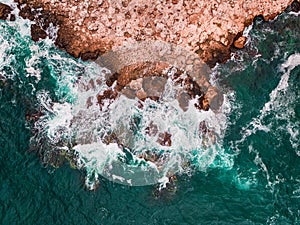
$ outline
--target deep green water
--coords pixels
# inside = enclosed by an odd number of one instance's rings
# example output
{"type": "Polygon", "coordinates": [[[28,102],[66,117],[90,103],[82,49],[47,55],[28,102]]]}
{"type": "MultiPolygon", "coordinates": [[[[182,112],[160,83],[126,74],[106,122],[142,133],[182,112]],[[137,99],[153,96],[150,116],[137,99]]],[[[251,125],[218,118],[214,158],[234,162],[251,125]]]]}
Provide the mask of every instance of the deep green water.
{"type": "MultiPolygon", "coordinates": [[[[100,177],[100,188],[95,191],[87,191],[84,185],[86,171],[71,169],[68,163],[57,169],[44,166],[38,154],[28,150],[33,149],[31,139],[34,135],[31,131],[32,124],[26,122],[26,115],[34,113],[41,107],[42,98],[46,92],[53,102],[72,102],[72,84],[77,77],[100,72],[95,64],[74,59],[55,48],[50,40],[33,43],[28,34],[28,23],[19,19],[15,22],[0,21],[0,135],[0,224],[167,224],[300,224],[300,65],[300,16],[284,14],[274,21],[267,23],[257,19],[250,33],[250,40],[245,49],[234,53],[236,58],[215,68],[212,76],[229,99],[231,111],[227,113],[227,125],[222,143],[222,150],[232,157],[233,164],[229,166],[221,161],[217,167],[209,167],[204,171],[194,171],[189,175],[178,176],[176,191],[163,191],[157,196],[157,186],[132,187],[121,185],[100,177]]],[[[45,144],[40,153],[52,147],[45,144]]]]}

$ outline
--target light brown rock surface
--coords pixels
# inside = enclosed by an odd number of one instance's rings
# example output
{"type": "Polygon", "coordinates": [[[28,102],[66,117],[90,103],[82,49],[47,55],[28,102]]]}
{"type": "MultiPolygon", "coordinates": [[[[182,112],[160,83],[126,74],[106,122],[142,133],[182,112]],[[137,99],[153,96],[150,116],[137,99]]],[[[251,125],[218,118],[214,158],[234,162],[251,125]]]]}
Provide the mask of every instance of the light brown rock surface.
{"type": "Polygon", "coordinates": [[[236,36],[242,32],[246,26],[250,24],[256,15],[261,15],[267,20],[271,19],[281,13],[293,0],[257,0],[253,1],[245,0],[149,0],[44,0],[31,0],[27,1],[19,0],[20,5],[23,16],[33,19],[35,17],[41,26],[50,21],[59,26],[57,45],[76,57],[96,59],[99,55],[117,47],[138,41],[158,40],[179,45],[192,52],[196,52],[200,57],[211,66],[218,62],[224,61],[230,55],[230,47],[233,43],[236,36]],[[42,15],[46,15],[49,17],[41,19],[42,15]]]}

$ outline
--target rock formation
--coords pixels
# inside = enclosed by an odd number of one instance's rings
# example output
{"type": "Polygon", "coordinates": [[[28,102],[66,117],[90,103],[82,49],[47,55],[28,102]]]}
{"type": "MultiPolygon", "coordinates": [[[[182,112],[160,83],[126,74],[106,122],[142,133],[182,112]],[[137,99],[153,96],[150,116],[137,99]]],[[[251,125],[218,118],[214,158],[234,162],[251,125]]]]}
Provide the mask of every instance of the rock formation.
{"type": "MultiPolygon", "coordinates": [[[[188,110],[190,100],[195,100],[194,107],[199,110],[206,111],[210,109],[217,112],[222,104],[223,96],[217,89],[209,83],[209,68],[229,58],[231,46],[241,50],[246,43],[247,39],[243,34],[245,27],[251,24],[255,16],[261,15],[266,21],[274,18],[289,6],[295,11],[299,11],[300,7],[298,1],[287,0],[146,0],[17,0],[21,16],[35,22],[31,27],[32,37],[35,42],[54,34],[56,45],[65,50],[75,57],[80,57],[84,60],[91,59],[112,71],[106,78],[107,89],[95,96],[100,109],[116,100],[121,94],[137,100],[138,108],[143,108],[143,101],[147,98],[158,101],[164,89],[167,79],[171,80],[175,87],[179,86],[175,96],[182,110],[188,110]],[[58,28],[57,34],[50,33],[53,26],[58,28]],[[170,72],[173,68],[177,68],[175,73],[170,72]]],[[[110,133],[103,137],[102,141],[107,144],[114,143],[129,149],[133,133],[121,125],[110,133]]],[[[154,120],[145,130],[146,135],[152,137],[157,136],[156,142],[165,147],[172,147],[173,134],[166,130],[159,130],[154,120]]],[[[199,125],[199,131],[204,147],[216,142],[217,136],[203,120],[199,125]]],[[[65,157],[74,165],[76,155],[69,156],[65,151],[53,152],[46,158],[54,166],[60,165],[65,157]]],[[[155,162],[158,168],[165,162],[164,158],[150,151],[139,156],[147,161],[155,162]]],[[[7,19],[12,9],[0,3],[0,19],[7,19]]],[[[91,95],[86,102],[86,108],[92,106],[91,95]]],[[[168,175],[172,184],[175,178],[170,170],[168,175]]],[[[87,84],[93,87],[97,82],[87,84]]],[[[27,120],[35,120],[34,115],[27,120]]]]}
{"type": "MultiPolygon", "coordinates": [[[[138,41],[157,40],[175,44],[197,53],[199,57],[211,66],[218,62],[222,62],[228,58],[230,53],[230,48],[234,42],[236,37],[242,33],[245,27],[252,23],[255,16],[262,15],[265,20],[273,19],[293,2],[292,0],[258,0],[254,1],[240,0],[164,0],[161,1],[151,0],[40,0],[19,0],[21,15],[37,22],[33,29],[39,31],[40,37],[44,39],[45,33],[40,31],[46,29],[52,23],[59,26],[58,35],[56,42],[58,46],[64,49],[73,56],[85,59],[95,59],[100,55],[116,47],[126,45],[138,41]]],[[[243,40],[236,43],[237,48],[243,47],[243,40]]]]}
{"type": "MultiPolygon", "coordinates": [[[[152,66],[157,63],[166,69],[173,66],[188,73],[201,89],[205,96],[201,108],[217,110],[222,104],[223,98],[219,91],[208,82],[208,71],[206,64],[211,68],[217,63],[223,62],[230,57],[230,50],[232,46],[239,49],[243,48],[246,43],[247,38],[242,35],[244,28],[251,24],[255,16],[261,15],[266,20],[272,19],[282,12],[289,6],[296,9],[299,5],[298,1],[286,0],[259,0],[253,1],[239,0],[153,0],[30,0],[17,0],[21,16],[36,22],[31,26],[32,37],[35,41],[53,34],[57,45],[75,57],[80,57],[84,60],[93,59],[99,64],[111,70],[116,79],[108,77],[108,81],[117,81],[118,85],[125,86],[136,79],[146,77],[153,72],[152,66]],[[50,33],[53,26],[58,28],[57,34],[50,33]],[[124,85],[120,83],[123,78],[124,85]],[[133,69],[137,66],[141,69],[133,69]],[[133,73],[139,71],[138,75],[133,73]],[[144,66],[149,64],[149,68],[144,66]]],[[[123,94],[142,99],[150,96],[142,89],[131,91],[127,87],[123,94]]],[[[116,98],[115,94],[108,92],[104,95],[116,98]]],[[[9,10],[5,8],[1,12],[5,16],[9,10]]],[[[99,102],[105,97],[100,95],[99,102]]]]}

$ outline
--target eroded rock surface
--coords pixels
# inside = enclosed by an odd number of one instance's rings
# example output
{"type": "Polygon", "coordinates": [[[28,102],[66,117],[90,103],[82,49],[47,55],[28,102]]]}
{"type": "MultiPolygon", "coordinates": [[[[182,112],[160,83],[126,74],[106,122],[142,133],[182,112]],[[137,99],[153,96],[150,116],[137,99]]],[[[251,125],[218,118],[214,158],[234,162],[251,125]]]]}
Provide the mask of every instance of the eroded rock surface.
{"type": "Polygon", "coordinates": [[[253,1],[243,0],[173,0],[166,0],[162,1],[152,0],[63,0],[35,0],[23,1],[19,0],[22,16],[42,22],[41,26],[50,22],[59,25],[57,44],[71,54],[84,59],[96,59],[99,55],[117,47],[138,41],[155,40],[163,41],[181,46],[192,52],[196,52],[205,62],[212,66],[217,62],[222,62],[229,57],[230,47],[233,43],[236,36],[242,32],[246,26],[250,24],[256,15],[262,15],[265,20],[272,19],[291,4],[293,0],[257,0],[253,1]]]}

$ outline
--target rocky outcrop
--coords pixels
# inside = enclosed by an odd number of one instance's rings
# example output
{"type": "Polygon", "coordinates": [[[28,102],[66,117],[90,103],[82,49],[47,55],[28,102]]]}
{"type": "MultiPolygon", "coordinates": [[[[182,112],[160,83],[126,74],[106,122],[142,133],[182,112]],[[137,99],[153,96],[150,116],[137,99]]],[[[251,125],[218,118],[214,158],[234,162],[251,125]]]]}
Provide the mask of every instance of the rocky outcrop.
{"type": "Polygon", "coordinates": [[[36,24],[32,24],[31,27],[31,36],[34,41],[38,41],[41,37],[41,39],[45,39],[47,36],[47,34],[45,30],[40,26],[36,24]]]}
{"type": "MultiPolygon", "coordinates": [[[[244,28],[252,22],[255,16],[262,15],[265,20],[272,19],[294,1],[290,0],[258,0],[254,1],[242,0],[214,0],[210,1],[190,0],[168,0],[162,1],[146,0],[91,0],[87,1],[79,0],[39,0],[31,0],[25,1],[19,0],[22,16],[38,21],[39,26],[44,27],[50,22],[59,26],[58,36],[56,41],[57,45],[76,57],[80,57],[84,59],[95,59],[100,55],[117,47],[126,45],[138,41],[158,40],[182,46],[192,52],[196,52],[200,58],[211,66],[218,62],[222,62],[228,58],[230,53],[230,48],[235,40],[237,35],[243,32],[244,28]]],[[[235,43],[238,48],[243,47],[244,39],[235,43]]],[[[40,37],[44,37],[43,31],[40,37]]]]}
{"type": "MultiPolygon", "coordinates": [[[[92,59],[112,72],[113,76],[108,78],[107,83],[117,81],[120,90],[108,90],[97,98],[100,106],[108,97],[112,102],[118,95],[115,91],[120,92],[128,97],[138,97],[139,99],[154,98],[153,93],[146,93],[145,88],[133,89],[124,87],[130,85],[131,81],[136,82],[140,79],[157,74],[162,74],[163,69],[175,67],[187,73],[202,91],[204,97],[199,103],[198,108],[204,110],[211,109],[217,112],[223,101],[223,95],[213,86],[209,82],[207,65],[212,68],[216,63],[222,63],[229,58],[232,47],[239,49],[243,48],[247,40],[243,33],[244,28],[252,23],[254,17],[260,15],[266,20],[273,19],[289,6],[295,11],[299,8],[298,2],[290,0],[257,0],[253,1],[243,0],[170,0],[159,1],[155,0],[39,0],[19,0],[20,15],[36,22],[31,27],[32,37],[35,41],[53,34],[57,45],[75,57],[80,57],[84,60],[92,59]],[[58,27],[57,35],[52,33],[50,27],[58,27]]],[[[179,95],[178,99],[183,109],[187,106],[186,99],[193,98],[196,93],[188,93],[188,95],[179,95]]],[[[144,79],[142,83],[152,82],[152,80],[144,79]]]]}

